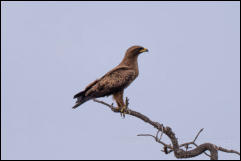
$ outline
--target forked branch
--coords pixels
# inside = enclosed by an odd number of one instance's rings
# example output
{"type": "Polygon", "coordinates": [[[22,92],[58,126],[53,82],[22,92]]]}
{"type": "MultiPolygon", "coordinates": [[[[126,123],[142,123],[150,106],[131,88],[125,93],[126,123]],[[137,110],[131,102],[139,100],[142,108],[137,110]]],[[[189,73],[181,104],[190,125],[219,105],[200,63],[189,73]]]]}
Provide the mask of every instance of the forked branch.
{"type": "MultiPolygon", "coordinates": [[[[211,143],[206,143],[199,145],[195,143],[200,134],[203,130],[202,128],[195,137],[194,140],[189,142],[185,143],[179,145],[178,141],[175,135],[175,134],[170,127],[164,125],[153,121],[146,116],[140,113],[135,111],[128,108],[126,111],[126,114],[136,117],[151,125],[158,130],[156,135],[155,136],[150,134],[140,134],[137,136],[149,136],[154,138],[156,142],[157,142],[163,145],[163,149],[162,151],[166,154],[172,153],[173,151],[176,158],[190,158],[195,157],[203,153],[208,156],[212,160],[218,160],[218,151],[220,151],[230,153],[234,153],[240,155],[240,152],[233,150],[229,150],[222,147],[217,146],[211,143]],[[162,136],[164,133],[170,139],[172,144],[171,145],[167,144],[162,141],[161,142],[162,136]],[[195,146],[194,150],[190,145],[194,145],[195,146]],[[210,154],[207,154],[206,151],[210,151],[210,154]],[[159,135],[160,131],[161,133],[160,138],[159,135]]],[[[95,99],[93,100],[96,102],[102,104],[110,108],[113,112],[119,113],[122,111],[111,104],[111,105],[105,102],[95,99]]],[[[129,104],[128,99],[127,97],[126,100],[126,104],[129,104]]]]}

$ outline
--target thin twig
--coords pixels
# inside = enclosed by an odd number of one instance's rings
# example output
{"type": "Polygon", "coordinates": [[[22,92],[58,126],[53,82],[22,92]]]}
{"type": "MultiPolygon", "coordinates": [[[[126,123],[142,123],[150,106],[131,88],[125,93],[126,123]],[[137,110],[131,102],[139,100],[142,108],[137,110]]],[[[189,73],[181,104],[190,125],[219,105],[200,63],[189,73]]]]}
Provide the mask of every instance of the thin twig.
{"type": "Polygon", "coordinates": [[[155,136],[156,140],[156,141],[160,140],[158,139],[158,135],[160,131],[159,129],[156,134],[156,138],[155,136]]]}
{"type": "Polygon", "coordinates": [[[200,128],[200,130],[193,141],[194,143],[196,141],[200,134],[204,129],[203,127],[201,130],[200,128]]]}
{"type": "Polygon", "coordinates": [[[163,133],[164,129],[163,131],[163,125],[162,128],[162,130],[159,140],[160,142],[162,138],[164,131],[163,133]]]}
{"type": "Polygon", "coordinates": [[[157,140],[156,137],[150,134],[139,134],[136,136],[149,136],[154,138],[157,142],[161,144],[165,147],[170,148],[168,149],[173,149],[172,146],[169,145],[165,143],[160,140],[157,140]]]}

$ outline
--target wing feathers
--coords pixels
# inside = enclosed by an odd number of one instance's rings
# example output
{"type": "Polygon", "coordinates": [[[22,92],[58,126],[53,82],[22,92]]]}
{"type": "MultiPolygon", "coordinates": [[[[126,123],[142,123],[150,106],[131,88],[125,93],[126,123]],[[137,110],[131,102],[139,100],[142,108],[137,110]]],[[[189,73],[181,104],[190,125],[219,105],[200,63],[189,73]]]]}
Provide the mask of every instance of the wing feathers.
{"type": "Polygon", "coordinates": [[[96,97],[100,97],[107,96],[125,88],[136,78],[136,74],[134,70],[130,70],[129,68],[125,67],[119,67],[121,68],[117,68],[109,72],[105,75],[99,80],[88,90],[87,90],[85,95],[88,96],[90,95],[96,97]]]}
{"type": "Polygon", "coordinates": [[[124,66],[117,66],[117,67],[107,73],[102,77],[89,84],[85,89],[85,90],[80,92],[73,97],[78,99],[77,100],[76,104],[77,103],[73,108],[75,108],[82,104],[83,103],[93,98],[101,97],[110,95],[124,89],[125,88],[137,77],[138,73],[135,72],[135,70],[128,68],[130,67],[124,66]]]}

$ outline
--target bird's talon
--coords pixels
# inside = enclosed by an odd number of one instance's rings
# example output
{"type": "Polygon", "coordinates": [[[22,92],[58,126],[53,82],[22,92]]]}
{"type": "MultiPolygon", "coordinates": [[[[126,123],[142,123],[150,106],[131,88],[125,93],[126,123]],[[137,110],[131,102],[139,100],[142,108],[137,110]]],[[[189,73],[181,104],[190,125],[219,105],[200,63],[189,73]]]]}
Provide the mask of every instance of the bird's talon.
{"type": "Polygon", "coordinates": [[[119,107],[121,117],[125,118],[125,114],[127,114],[127,109],[125,105],[124,107],[120,108],[119,107]]]}

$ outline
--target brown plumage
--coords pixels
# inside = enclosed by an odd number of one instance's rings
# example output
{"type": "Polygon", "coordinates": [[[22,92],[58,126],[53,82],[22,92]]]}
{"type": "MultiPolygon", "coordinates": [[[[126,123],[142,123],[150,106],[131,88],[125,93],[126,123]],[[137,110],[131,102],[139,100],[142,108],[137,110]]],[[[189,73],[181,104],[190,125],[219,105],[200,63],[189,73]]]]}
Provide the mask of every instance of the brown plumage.
{"type": "Polygon", "coordinates": [[[138,75],[139,73],[137,59],[140,53],[147,52],[148,50],[140,46],[132,46],[126,51],[125,56],[119,65],[107,73],[102,77],[89,84],[85,89],[85,90],[80,92],[73,97],[77,98],[76,105],[72,108],[76,108],[85,102],[92,99],[106,96],[113,95],[113,97],[116,101],[119,108],[125,108],[125,105],[123,99],[123,95],[124,89],[130,85],[135,79],[138,75]]]}

